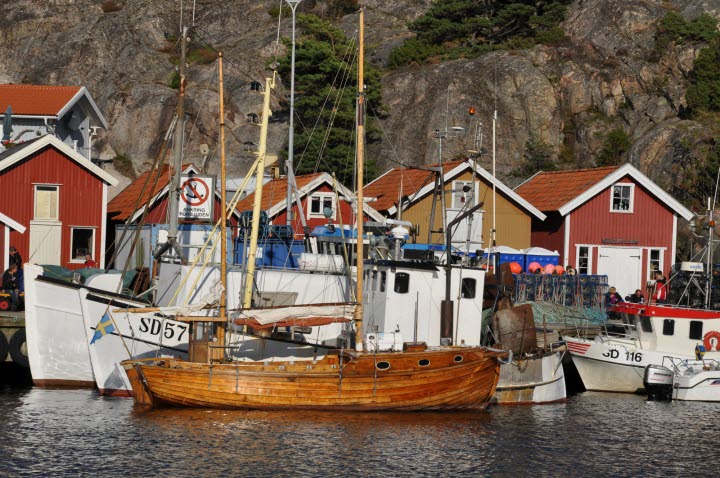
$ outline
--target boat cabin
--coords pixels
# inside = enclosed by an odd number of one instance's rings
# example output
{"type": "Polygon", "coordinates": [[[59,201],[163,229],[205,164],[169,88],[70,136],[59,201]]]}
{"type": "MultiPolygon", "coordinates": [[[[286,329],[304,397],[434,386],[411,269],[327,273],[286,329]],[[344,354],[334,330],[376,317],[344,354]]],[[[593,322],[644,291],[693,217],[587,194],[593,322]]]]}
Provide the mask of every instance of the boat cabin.
{"type": "Polygon", "coordinates": [[[621,303],[614,309],[623,316],[623,321],[630,325],[627,336],[637,335],[637,348],[665,353],[684,355],[693,355],[697,347],[701,347],[700,351],[720,351],[720,312],[696,309],[686,309],[652,305],[621,303]]]}
{"type": "MultiPolygon", "coordinates": [[[[424,342],[430,346],[440,346],[441,318],[441,303],[445,297],[446,275],[432,262],[374,260],[365,262],[364,283],[364,320],[366,333],[375,332],[389,334],[395,333],[400,335],[393,339],[395,343],[412,342],[424,342]]],[[[482,332],[482,304],[485,279],[485,270],[474,268],[451,266],[451,298],[454,302],[453,327],[454,345],[480,345],[482,332]]]]}

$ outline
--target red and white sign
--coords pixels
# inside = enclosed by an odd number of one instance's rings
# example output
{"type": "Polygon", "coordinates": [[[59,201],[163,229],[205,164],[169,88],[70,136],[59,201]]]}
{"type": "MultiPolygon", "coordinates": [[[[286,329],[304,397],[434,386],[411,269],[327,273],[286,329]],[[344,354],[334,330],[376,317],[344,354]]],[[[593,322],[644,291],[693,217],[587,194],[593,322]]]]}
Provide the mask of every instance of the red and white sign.
{"type": "Polygon", "coordinates": [[[214,189],[214,176],[193,176],[182,176],[181,181],[178,217],[182,219],[208,220],[212,220],[212,212],[214,189]]]}

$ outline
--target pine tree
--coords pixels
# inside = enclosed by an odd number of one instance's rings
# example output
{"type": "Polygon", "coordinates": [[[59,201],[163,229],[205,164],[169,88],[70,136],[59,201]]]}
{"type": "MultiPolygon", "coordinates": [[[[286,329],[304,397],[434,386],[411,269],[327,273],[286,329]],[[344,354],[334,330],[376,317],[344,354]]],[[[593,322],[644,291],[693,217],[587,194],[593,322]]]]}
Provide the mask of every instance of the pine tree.
{"type": "MultiPolygon", "coordinates": [[[[296,20],[303,33],[296,45],[295,153],[296,175],[320,171],[334,172],[341,183],[352,186],[355,151],[355,106],[357,86],[356,42],[349,40],[342,31],[316,16],[300,14],[296,20]]],[[[375,111],[381,111],[380,71],[367,63],[365,67],[366,101],[375,111]]],[[[380,137],[371,115],[367,114],[367,143],[379,141],[380,137]]],[[[289,78],[291,57],[289,53],[281,59],[279,70],[283,78],[289,78]]],[[[377,168],[373,160],[368,158],[366,162],[366,177],[368,181],[377,176],[377,168]]]]}

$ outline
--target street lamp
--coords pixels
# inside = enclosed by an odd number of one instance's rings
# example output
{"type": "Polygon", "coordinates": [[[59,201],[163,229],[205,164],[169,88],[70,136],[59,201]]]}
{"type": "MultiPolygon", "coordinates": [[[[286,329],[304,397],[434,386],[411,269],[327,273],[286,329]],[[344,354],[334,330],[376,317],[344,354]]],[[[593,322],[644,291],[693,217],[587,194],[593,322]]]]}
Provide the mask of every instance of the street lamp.
{"type": "Polygon", "coordinates": [[[288,225],[292,225],[292,206],[294,175],[294,168],[293,164],[294,158],[294,107],[295,85],[295,40],[296,10],[301,0],[286,0],[292,11],[292,29],[291,52],[291,68],[290,91],[290,114],[289,127],[288,150],[288,158],[286,162],[287,177],[286,222],[288,225]]]}

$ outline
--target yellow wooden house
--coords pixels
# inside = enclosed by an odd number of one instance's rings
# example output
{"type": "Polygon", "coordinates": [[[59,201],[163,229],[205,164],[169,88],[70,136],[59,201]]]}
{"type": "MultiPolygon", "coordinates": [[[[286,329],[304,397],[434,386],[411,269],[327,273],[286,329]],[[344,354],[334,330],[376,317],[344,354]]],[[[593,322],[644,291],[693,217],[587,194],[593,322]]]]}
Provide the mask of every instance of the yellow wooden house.
{"type": "Polygon", "coordinates": [[[490,248],[493,244],[493,224],[495,228],[495,244],[520,249],[531,247],[531,223],[533,217],[544,221],[545,215],[471,159],[443,163],[441,168],[438,164],[416,168],[393,168],[367,185],[364,191],[366,199],[373,208],[388,218],[399,219],[411,222],[414,226],[414,242],[440,244],[445,242],[445,230],[448,223],[478,203],[483,204],[479,211],[474,213],[471,220],[462,220],[452,231],[452,245],[461,249],[467,248],[471,251],[490,248]]]}

